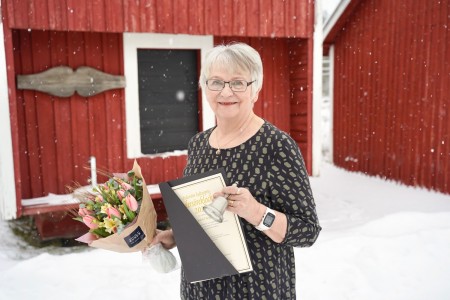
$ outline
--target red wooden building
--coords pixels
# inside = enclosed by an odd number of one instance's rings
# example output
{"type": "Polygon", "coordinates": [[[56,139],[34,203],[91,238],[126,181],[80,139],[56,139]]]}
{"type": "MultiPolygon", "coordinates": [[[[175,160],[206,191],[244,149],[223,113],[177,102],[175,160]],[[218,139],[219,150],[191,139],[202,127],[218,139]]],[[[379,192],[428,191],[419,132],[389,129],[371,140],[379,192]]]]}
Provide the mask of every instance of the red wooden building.
{"type": "Polygon", "coordinates": [[[334,119],[333,128],[333,161],[337,165],[347,169],[398,181],[408,185],[424,187],[450,194],[450,30],[450,0],[429,0],[425,1],[407,0],[347,0],[342,3],[324,27],[324,44],[325,54],[330,56],[332,62],[334,119]]]}
{"type": "MultiPolygon", "coordinates": [[[[66,194],[66,186],[76,182],[87,184],[90,177],[89,162],[91,157],[96,157],[97,167],[114,172],[122,172],[131,168],[133,160],[137,159],[143,170],[143,174],[148,184],[155,184],[180,177],[186,161],[186,142],[176,150],[151,152],[155,146],[147,141],[154,141],[163,149],[164,139],[172,140],[181,133],[171,127],[142,133],[142,123],[154,124],[146,118],[146,111],[158,115],[158,105],[142,96],[156,87],[150,74],[147,82],[141,78],[146,71],[141,64],[159,62],[157,49],[168,53],[188,53],[195,74],[188,81],[193,88],[195,115],[187,121],[194,119],[194,129],[203,130],[214,125],[214,118],[197,87],[198,71],[204,51],[222,42],[242,41],[250,44],[260,52],[265,67],[263,91],[255,107],[258,114],[291,134],[301,148],[309,172],[313,173],[313,142],[312,120],[314,51],[318,50],[314,42],[315,2],[308,0],[289,0],[285,1],[253,0],[220,1],[216,0],[95,0],[60,1],[48,0],[2,0],[3,31],[5,43],[6,71],[10,117],[7,121],[10,127],[11,150],[3,155],[3,159],[11,157],[14,164],[9,167],[5,164],[1,171],[8,175],[1,185],[10,187],[9,192],[0,198],[3,218],[9,219],[27,215],[37,215],[37,221],[47,212],[64,209],[55,205],[27,205],[36,199],[51,194],[66,194]],[[59,97],[45,92],[18,88],[18,76],[40,73],[59,66],[68,66],[74,70],[86,66],[114,76],[124,76],[127,87],[112,89],[87,97],[76,93],[67,97],[59,97]]],[[[184,101],[185,92],[178,90],[175,97],[184,101]]],[[[169,78],[169,83],[175,84],[180,78],[169,78]]],[[[177,129],[185,127],[182,122],[177,129]]]]}

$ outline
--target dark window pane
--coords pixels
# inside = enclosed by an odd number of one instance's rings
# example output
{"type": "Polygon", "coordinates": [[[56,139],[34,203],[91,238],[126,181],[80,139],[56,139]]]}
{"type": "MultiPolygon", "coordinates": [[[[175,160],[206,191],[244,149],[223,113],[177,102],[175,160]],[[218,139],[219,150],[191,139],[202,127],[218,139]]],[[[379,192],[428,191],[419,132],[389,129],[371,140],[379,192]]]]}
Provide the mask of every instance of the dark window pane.
{"type": "Polygon", "coordinates": [[[198,89],[197,50],[166,50],[138,49],[139,100],[141,145],[142,154],[153,154],[186,149],[189,139],[198,132],[199,117],[198,100],[198,89]]]}

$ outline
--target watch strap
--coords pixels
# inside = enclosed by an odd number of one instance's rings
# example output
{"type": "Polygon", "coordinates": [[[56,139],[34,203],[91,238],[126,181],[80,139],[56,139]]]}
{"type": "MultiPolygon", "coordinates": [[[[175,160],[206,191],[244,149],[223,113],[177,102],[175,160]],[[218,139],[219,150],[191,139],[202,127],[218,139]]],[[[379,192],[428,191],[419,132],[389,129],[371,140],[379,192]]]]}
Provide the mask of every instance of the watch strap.
{"type": "Polygon", "coordinates": [[[271,225],[272,227],[273,222],[273,220],[269,227],[265,223],[266,218],[270,213],[275,219],[275,211],[271,209],[268,207],[267,206],[264,214],[262,218],[260,223],[256,226],[254,227],[258,230],[263,231],[270,229],[271,225]]]}

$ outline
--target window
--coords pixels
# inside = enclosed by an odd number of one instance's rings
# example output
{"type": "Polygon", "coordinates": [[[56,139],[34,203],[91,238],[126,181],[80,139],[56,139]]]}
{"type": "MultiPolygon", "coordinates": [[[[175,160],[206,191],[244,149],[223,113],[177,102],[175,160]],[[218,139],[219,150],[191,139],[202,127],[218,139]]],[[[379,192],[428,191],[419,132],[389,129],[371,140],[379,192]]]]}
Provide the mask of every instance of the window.
{"type": "Polygon", "coordinates": [[[132,33],[124,33],[124,68],[127,85],[125,91],[127,138],[127,153],[129,158],[133,158],[151,155],[177,155],[185,153],[189,139],[197,132],[214,126],[215,122],[214,114],[210,109],[204,96],[199,100],[198,78],[200,65],[205,51],[213,47],[213,36],[168,35],[164,34],[132,33]]]}
{"type": "Polygon", "coordinates": [[[170,50],[138,49],[139,106],[140,118],[140,128],[141,150],[142,154],[154,154],[186,149],[189,139],[198,132],[199,126],[198,83],[199,72],[198,67],[198,50],[170,50]]]}

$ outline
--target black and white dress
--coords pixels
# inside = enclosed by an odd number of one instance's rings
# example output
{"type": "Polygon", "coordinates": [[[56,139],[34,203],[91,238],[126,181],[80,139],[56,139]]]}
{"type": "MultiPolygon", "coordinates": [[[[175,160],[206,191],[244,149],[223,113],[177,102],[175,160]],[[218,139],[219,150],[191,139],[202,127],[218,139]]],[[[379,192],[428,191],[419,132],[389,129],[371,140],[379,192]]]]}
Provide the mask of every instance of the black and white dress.
{"type": "Polygon", "coordinates": [[[247,241],[248,248],[253,266],[253,272],[190,284],[186,281],[183,269],[181,271],[181,285],[180,294],[182,299],[215,299],[219,300],[252,299],[296,299],[295,261],[293,247],[309,247],[315,242],[321,229],[319,224],[308,176],[299,148],[293,139],[266,120],[257,133],[241,145],[228,149],[222,149],[220,154],[216,154],[216,149],[211,147],[208,140],[214,128],[209,129],[194,136],[188,144],[188,162],[184,172],[185,176],[201,173],[223,167],[229,183],[237,182],[239,187],[247,187],[256,200],[273,209],[284,213],[287,217],[287,231],[284,241],[278,245],[244,219],[240,219],[247,241]]]}

